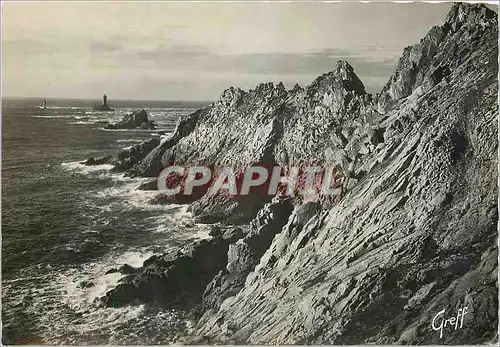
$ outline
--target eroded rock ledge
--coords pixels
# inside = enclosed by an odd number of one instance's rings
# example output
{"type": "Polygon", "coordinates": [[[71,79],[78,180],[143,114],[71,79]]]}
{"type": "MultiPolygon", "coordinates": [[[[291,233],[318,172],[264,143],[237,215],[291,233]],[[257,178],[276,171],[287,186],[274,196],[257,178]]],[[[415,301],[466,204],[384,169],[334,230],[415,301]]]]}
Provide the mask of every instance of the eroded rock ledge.
{"type": "Polygon", "coordinates": [[[101,300],[108,306],[118,297],[120,304],[130,304],[137,300],[195,309],[196,328],[184,342],[193,343],[304,344],[385,343],[414,344],[467,344],[492,343],[496,340],[498,302],[496,228],[498,220],[497,156],[498,26],[496,14],[482,5],[454,4],[443,26],[433,28],[419,43],[405,49],[390,80],[377,96],[368,95],[348,62],[341,62],[306,88],[296,87],[289,91],[281,84],[262,84],[247,92],[237,88],[228,88],[217,102],[181,119],[172,137],[160,143],[148,142],[120,156],[116,169],[133,176],[156,177],[163,167],[172,164],[203,164],[245,167],[259,162],[286,165],[313,163],[338,167],[348,179],[342,199],[334,203],[291,201],[258,201],[239,221],[242,230],[231,233],[231,215],[247,201],[222,201],[215,197],[203,197],[192,205],[192,212],[221,227],[223,235],[194,245],[194,254],[153,257],[101,300]],[[451,314],[464,305],[471,309],[461,329],[447,330],[442,338],[431,327],[432,319],[442,308],[451,314]]]}

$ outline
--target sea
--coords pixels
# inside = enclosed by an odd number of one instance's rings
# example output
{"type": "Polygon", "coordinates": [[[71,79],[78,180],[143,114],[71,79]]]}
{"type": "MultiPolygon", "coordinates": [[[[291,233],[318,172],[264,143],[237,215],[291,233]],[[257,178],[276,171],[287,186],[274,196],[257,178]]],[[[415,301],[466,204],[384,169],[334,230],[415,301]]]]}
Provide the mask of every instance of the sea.
{"type": "Polygon", "coordinates": [[[111,101],[116,112],[100,112],[91,110],[97,102],[90,100],[47,99],[47,108],[41,109],[42,99],[4,98],[2,102],[2,216],[1,229],[2,344],[69,344],[86,345],[109,344],[169,344],[191,328],[184,312],[143,305],[134,305],[118,308],[98,308],[94,301],[117,284],[122,275],[117,273],[105,274],[109,270],[125,264],[139,266],[151,255],[182,247],[194,240],[208,238],[209,226],[195,223],[184,205],[153,205],[148,202],[157,194],[153,191],[141,191],[136,188],[148,179],[125,177],[121,174],[110,172],[112,165],[86,166],[79,163],[89,158],[115,155],[121,150],[139,143],[154,136],[166,136],[173,131],[178,118],[209,103],[144,101],[111,101]],[[157,126],[157,130],[104,130],[106,122],[116,122],[126,114],[144,108],[157,126]]]}

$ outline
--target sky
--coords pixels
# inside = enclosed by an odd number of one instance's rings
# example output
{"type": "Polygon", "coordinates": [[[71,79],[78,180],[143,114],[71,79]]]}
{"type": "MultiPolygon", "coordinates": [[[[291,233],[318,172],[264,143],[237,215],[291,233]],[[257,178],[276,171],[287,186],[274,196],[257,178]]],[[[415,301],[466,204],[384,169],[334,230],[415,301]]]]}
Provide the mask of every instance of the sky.
{"type": "Polygon", "coordinates": [[[338,60],[348,60],[370,93],[378,92],[391,75],[396,61],[404,47],[417,43],[433,25],[442,25],[452,3],[271,3],[117,2],[3,2],[2,10],[2,96],[81,98],[99,99],[105,92],[110,99],[163,100],[217,100],[225,88],[236,86],[246,90],[253,89],[258,83],[283,81],[290,89],[296,82],[305,87],[318,76],[332,70],[338,60]]]}

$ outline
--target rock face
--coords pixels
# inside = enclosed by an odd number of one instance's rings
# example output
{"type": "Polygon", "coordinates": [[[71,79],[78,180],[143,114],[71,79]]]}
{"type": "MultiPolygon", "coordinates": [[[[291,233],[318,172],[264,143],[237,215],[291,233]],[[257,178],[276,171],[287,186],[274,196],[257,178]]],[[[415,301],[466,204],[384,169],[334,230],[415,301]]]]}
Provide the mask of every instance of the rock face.
{"type": "Polygon", "coordinates": [[[495,25],[496,13],[483,6],[472,6],[465,4],[461,6],[454,6],[447,16],[444,26],[434,26],[419,43],[413,46],[406,47],[399,61],[394,74],[382,90],[380,97],[380,105],[385,108],[412,94],[421,95],[426,93],[442,81],[446,82],[450,74],[461,65],[470,59],[476,49],[482,46],[490,38],[482,36],[495,25]]]}
{"type": "Polygon", "coordinates": [[[251,231],[246,234],[244,238],[233,244],[229,245],[227,254],[228,258],[226,267],[219,272],[213,279],[204,292],[202,305],[197,313],[199,316],[203,313],[208,316],[206,311],[218,309],[223,300],[237,293],[243,287],[246,277],[255,267],[261,257],[269,247],[275,235],[280,232],[283,226],[287,221],[293,209],[293,203],[289,200],[285,200],[266,204],[251,224],[251,231]]]}
{"type": "Polygon", "coordinates": [[[186,285],[188,296],[199,304],[194,332],[183,343],[270,344],[474,344],[493,343],[497,338],[498,289],[497,285],[498,159],[497,103],[498,83],[497,15],[482,5],[454,4],[443,26],[432,28],[420,43],[405,49],[392,77],[377,96],[368,95],[349,63],[339,61],[332,71],[319,77],[307,88],[296,87],[287,91],[283,85],[263,84],[248,92],[235,88],[226,89],[219,101],[180,120],[174,134],[167,140],[140,153],[142,158],[125,167],[129,175],[155,177],[166,165],[223,164],[244,167],[257,163],[289,165],[312,163],[338,167],[345,175],[342,198],[335,202],[294,200],[290,202],[256,201],[249,210],[243,210],[248,201],[223,201],[218,197],[203,197],[191,205],[192,212],[214,222],[225,220],[236,211],[243,211],[246,218],[253,221],[249,231],[217,249],[225,254],[213,253],[217,264],[207,271],[203,261],[178,260],[181,273],[168,269],[178,261],[154,260],[129,277],[103,300],[109,305],[112,295],[117,295],[121,304],[156,299],[166,302],[179,298],[179,286],[185,287],[184,269],[195,272],[202,280],[186,285]],[[445,327],[442,335],[431,327],[433,319],[444,309],[444,318],[450,318],[466,305],[468,312],[460,329],[445,327]]]}
{"type": "Polygon", "coordinates": [[[148,120],[148,113],[144,110],[140,110],[124,116],[120,122],[113,124],[109,123],[106,127],[108,129],[137,129],[135,128],[144,129],[148,129],[152,130],[156,128],[153,121],[148,120]]]}

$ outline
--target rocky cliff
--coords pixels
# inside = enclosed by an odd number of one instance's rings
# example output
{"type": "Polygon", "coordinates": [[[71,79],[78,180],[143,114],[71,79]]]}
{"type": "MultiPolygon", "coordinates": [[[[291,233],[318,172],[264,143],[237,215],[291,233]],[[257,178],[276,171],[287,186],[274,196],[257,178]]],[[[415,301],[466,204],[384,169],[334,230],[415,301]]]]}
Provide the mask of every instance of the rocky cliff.
{"type": "MultiPolygon", "coordinates": [[[[107,297],[121,293],[128,286],[126,304],[145,297],[135,284],[148,280],[165,287],[161,293],[169,293],[180,285],[190,292],[188,308],[195,307],[196,325],[192,335],[183,342],[221,343],[338,344],[384,343],[419,344],[443,343],[466,344],[494,342],[497,338],[498,286],[497,282],[498,162],[497,157],[498,27],[496,14],[483,5],[454,4],[442,27],[433,27],[419,43],[404,50],[393,75],[377,96],[367,94],[362,83],[347,62],[338,62],[332,71],[317,78],[310,86],[288,90],[281,84],[262,84],[247,92],[231,87],[213,104],[181,119],[173,135],[165,141],[141,146],[134,158],[122,153],[116,167],[133,176],[156,177],[162,168],[172,164],[228,164],[242,168],[256,163],[294,165],[317,163],[326,166],[337,166],[344,177],[342,198],[335,202],[265,199],[252,197],[238,201],[204,196],[191,204],[191,211],[204,221],[244,225],[244,232],[214,237],[217,251],[226,254],[198,275],[205,282],[195,285],[176,270],[176,265],[205,263],[191,253],[178,256],[175,261],[167,254],[148,262],[107,297]],[[466,306],[468,311],[460,328],[445,327],[442,337],[430,324],[442,309],[447,319],[466,306]]],[[[171,299],[163,297],[154,299],[170,306],[171,299]]]]}

